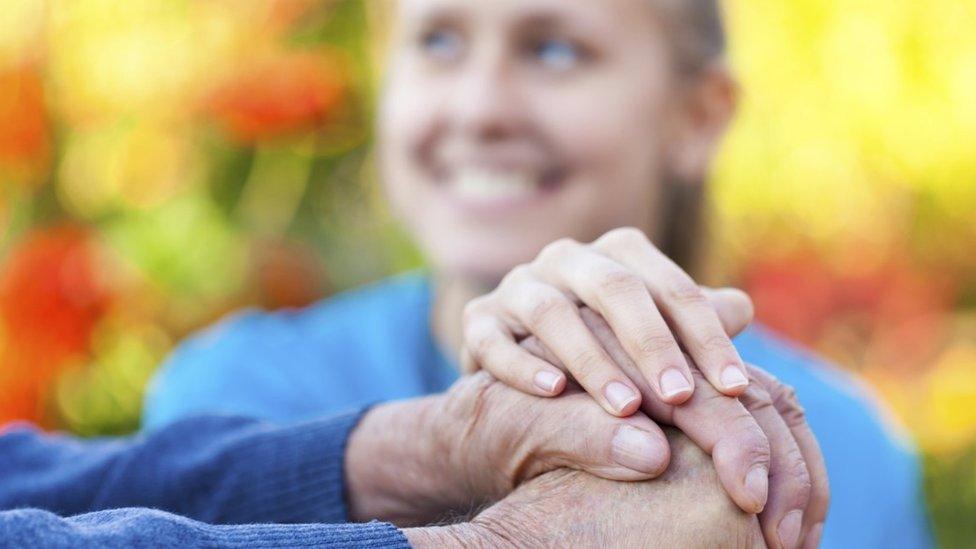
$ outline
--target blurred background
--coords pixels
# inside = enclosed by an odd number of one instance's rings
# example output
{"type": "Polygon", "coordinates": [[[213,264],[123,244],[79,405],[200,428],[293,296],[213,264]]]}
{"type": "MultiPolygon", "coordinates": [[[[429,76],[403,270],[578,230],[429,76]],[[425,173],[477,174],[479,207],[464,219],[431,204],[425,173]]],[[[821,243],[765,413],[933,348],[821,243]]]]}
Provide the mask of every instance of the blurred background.
{"type": "MultiPolygon", "coordinates": [[[[340,290],[421,265],[421,259],[386,211],[371,161],[371,128],[383,3],[350,0],[0,0],[0,424],[22,419],[88,436],[130,432],[136,428],[145,383],[180,338],[243,305],[277,308],[304,305],[340,290]]],[[[752,294],[760,320],[862,376],[926,456],[926,490],[937,536],[945,546],[971,545],[976,538],[976,191],[976,3],[945,0],[894,2],[877,0],[738,0],[727,4],[734,67],[743,82],[743,104],[713,176],[708,281],[739,285],[752,294]]]]}

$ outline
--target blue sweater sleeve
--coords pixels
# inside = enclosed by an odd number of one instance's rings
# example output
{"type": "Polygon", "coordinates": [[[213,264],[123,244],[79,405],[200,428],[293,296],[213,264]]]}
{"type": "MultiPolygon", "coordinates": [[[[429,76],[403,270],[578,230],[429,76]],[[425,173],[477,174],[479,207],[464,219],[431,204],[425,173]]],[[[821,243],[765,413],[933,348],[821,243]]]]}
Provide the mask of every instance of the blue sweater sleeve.
{"type": "Polygon", "coordinates": [[[365,525],[323,525],[347,520],[344,498],[343,463],[346,441],[362,412],[285,427],[259,421],[227,417],[203,417],[184,420],[151,434],[124,439],[83,441],[67,437],[41,434],[31,429],[14,429],[0,438],[0,509],[17,509],[0,513],[0,540],[24,540],[15,546],[141,545],[144,541],[226,545],[300,545],[332,539],[335,547],[358,539],[357,543],[406,544],[404,536],[390,524],[372,523],[365,525]],[[151,507],[155,509],[125,509],[131,507],[151,507]],[[279,523],[263,526],[249,523],[279,523]]]}
{"type": "Polygon", "coordinates": [[[96,512],[65,518],[39,509],[28,509],[0,512],[0,545],[7,547],[37,547],[78,549],[116,547],[194,547],[243,548],[275,547],[351,549],[372,547],[409,548],[409,544],[403,534],[392,525],[375,521],[363,524],[310,524],[288,525],[262,524],[236,525],[211,525],[156,510],[141,508],[129,508],[96,512]]]}

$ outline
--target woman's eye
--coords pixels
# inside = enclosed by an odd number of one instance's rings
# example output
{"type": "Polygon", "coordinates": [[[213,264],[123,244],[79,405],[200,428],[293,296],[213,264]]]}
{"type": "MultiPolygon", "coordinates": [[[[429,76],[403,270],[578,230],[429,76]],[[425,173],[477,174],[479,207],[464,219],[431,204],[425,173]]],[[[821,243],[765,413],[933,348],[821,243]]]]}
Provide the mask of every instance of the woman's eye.
{"type": "Polygon", "coordinates": [[[426,33],[422,38],[422,47],[425,53],[435,59],[442,61],[452,61],[458,59],[462,53],[463,44],[462,38],[458,32],[444,29],[446,30],[436,30],[426,33]]]}
{"type": "Polygon", "coordinates": [[[582,61],[584,56],[580,47],[573,43],[567,40],[555,39],[548,39],[536,42],[532,47],[532,54],[538,62],[542,63],[548,68],[560,71],[570,69],[577,65],[582,61]]]}

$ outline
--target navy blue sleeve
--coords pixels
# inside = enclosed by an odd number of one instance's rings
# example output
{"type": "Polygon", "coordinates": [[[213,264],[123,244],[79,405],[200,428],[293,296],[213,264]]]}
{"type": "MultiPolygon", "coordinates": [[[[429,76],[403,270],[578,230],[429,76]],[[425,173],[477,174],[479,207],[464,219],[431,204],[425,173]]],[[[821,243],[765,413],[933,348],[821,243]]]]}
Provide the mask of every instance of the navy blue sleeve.
{"type": "Polygon", "coordinates": [[[388,523],[342,524],[348,518],[344,498],[343,466],[346,440],[363,412],[285,427],[259,421],[229,417],[202,417],[181,421],[157,432],[132,438],[84,441],[64,436],[47,435],[30,428],[13,429],[0,437],[0,537],[6,547],[70,547],[205,546],[228,547],[281,546],[308,547],[409,547],[405,536],[388,523]]]}
{"type": "Polygon", "coordinates": [[[403,533],[388,523],[372,522],[364,524],[311,524],[289,525],[260,524],[238,525],[210,525],[153,509],[119,509],[63,518],[49,512],[35,509],[0,512],[0,544],[5,547],[88,548],[125,547],[247,547],[355,548],[374,547],[409,548],[409,544],[403,533]]]}
{"type": "Polygon", "coordinates": [[[130,438],[87,441],[20,428],[0,435],[0,510],[27,507],[44,509],[62,517],[125,507],[151,507],[212,524],[279,523],[339,523],[347,521],[344,494],[343,463],[346,441],[362,412],[284,427],[261,421],[230,417],[199,417],[180,421],[156,432],[130,438]]]}

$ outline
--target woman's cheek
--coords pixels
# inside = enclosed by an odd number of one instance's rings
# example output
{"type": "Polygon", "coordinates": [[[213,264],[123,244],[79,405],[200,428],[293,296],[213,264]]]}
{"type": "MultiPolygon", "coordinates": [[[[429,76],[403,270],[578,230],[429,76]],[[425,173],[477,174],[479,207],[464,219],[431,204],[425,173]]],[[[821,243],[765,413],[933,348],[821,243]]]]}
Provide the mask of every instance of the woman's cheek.
{"type": "Polygon", "coordinates": [[[393,80],[388,83],[382,99],[378,127],[378,146],[381,164],[381,174],[388,191],[393,199],[400,200],[414,187],[421,186],[423,178],[417,160],[425,140],[433,130],[434,114],[429,104],[415,84],[393,80]]]}

